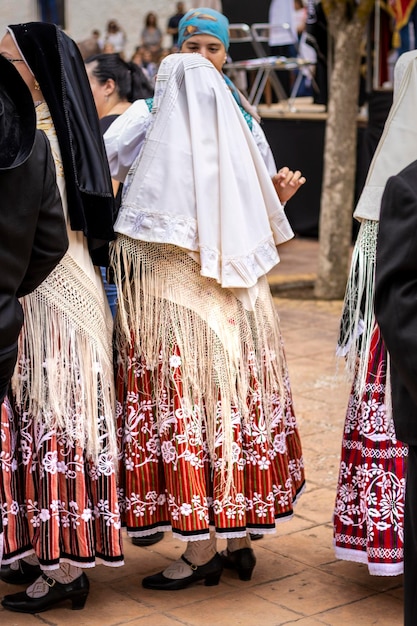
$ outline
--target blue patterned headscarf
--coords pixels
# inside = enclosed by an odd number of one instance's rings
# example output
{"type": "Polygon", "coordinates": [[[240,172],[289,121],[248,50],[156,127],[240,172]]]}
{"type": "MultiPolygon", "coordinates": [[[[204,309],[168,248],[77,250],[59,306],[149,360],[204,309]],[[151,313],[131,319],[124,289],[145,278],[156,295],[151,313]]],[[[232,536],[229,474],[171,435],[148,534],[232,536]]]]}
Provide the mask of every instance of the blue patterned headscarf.
{"type": "Polygon", "coordinates": [[[204,8],[192,9],[185,14],[179,22],[178,31],[178,47],[181,48],[182,44],[191,37],[195,35],[210,35],[215,37],[222,42],[227,51],[229,47],[229,21],[224,15],[212,9],[204,8]]]}

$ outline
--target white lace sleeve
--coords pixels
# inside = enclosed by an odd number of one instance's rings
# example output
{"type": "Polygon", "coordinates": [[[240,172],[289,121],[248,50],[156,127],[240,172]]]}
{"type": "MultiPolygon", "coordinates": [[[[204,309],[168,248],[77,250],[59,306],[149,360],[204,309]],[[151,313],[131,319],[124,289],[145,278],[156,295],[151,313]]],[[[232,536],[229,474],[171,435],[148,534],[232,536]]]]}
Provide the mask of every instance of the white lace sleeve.
{"type": "Polygon", "coordinates": [[[104,135],[104,140],[112,178],[118,181],[123,182],[131,166],[138,155],[141,149],[152,117],[145,100],[138,100],[132,104],[129,108],[112,123],[104,135]]]}
{"type": "Polygon", "coordinates": [[[253,120],[252,133],[259,150],[264,161],[267,167],[269,173],[272,177],[277,171],[275,161],[272,152],[265,135],[259,123],[254,119],[253,120]]]}

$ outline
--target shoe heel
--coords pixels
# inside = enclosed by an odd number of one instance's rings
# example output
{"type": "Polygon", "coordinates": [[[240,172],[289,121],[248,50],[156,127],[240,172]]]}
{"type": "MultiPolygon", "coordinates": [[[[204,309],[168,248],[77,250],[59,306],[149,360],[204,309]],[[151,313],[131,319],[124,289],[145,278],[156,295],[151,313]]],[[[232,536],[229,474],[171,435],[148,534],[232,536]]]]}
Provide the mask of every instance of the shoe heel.
{"type": "Polygon", "coordinates": [[[204,584],[206,585],[204,586],[217,586],[219,583],[221,575],[221,571],[219,572],[213,573],[206,576],[204,584]]]}
{"type": "Polygon", "coordinates": [[[239,568],[238,571],[238,576],[241,581],[250,581],[252,576],[253,569],[255,569],[252,567],[250,568],[239,568]]]}
{"type": "Polygon", "coordinates": [[[87,593],[72,598],[72,610],[82,610],[85,606],[88,595],[88,591],[87,593]]]}

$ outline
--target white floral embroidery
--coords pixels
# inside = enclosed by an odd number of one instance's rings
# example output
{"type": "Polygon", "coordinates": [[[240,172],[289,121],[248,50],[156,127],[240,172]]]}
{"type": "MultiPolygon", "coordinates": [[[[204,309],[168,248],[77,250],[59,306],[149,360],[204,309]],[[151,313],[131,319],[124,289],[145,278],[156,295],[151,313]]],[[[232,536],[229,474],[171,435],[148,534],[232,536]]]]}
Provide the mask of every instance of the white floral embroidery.
{"type": "MultiPolygon", "coordinates": [[[[296,424],[290,399],[284,411],[277,392],[270,395],[272,421],[268,430],[260,406],[260,392],[255,384],[251,394],[249,415],[245,419],[236,408],[232,407],[231,422],[234,438],[231,448],[231,458],[236,471],[246,483],[245,471],[260,479],[263,474],[271,471],[280,455],[286,455],[282,484],[272,484],[267,490],[254,493],[237,491],[224,500],[223,493],[210,497],[193,490],[193,476],[199,473],[198,481],[207,472],[220,474],[224,471],[222,419],[222,405],[219,399],[216,409],[218,428],[214,435],[214,450],[209,450],[206,439],[204,406],[186,406],[170,389],[162,388],[157,399],[152,401],[144,393],[136,393],[147,386],[147,369],[140,361],[130,358],[128,378],[135,379],[125,397],[124,411],[120,414],[119,435],[121,439],[122,459],[127,489],[119,488],[119,503],[129,526],[147,529],[160,523],[191,527],[199,520],[202,529],[207,528],[213,517],[230,521],[230,529],[245,526],[249,515],[253,525],[274,524],[277,516],[291,512],[294,499],[294,483],[300,488],[305,477],[301,453],[296,459],[288,451],[288,438],[293,436],[298,443],[296,424]],[[164,482],[161,491],[146,490],[142,493],[136,486],[142,482],[139,471],[147,467],[155,475],[155,464],[166,464],[164,471],[174,473],[180,471],[191,478],[183,493],[171,493],[164,482]]],[[[172,372],[181,366],[181,357],[171,353],[169,364],[172,372]]],[[[269,359],[274,359],[277,355],[269,355],[269,359]]]]}
{"type": "Polygon", "coordinates": [[[342,460],[339,469],[339,479],[334,513],[335,535],[337,549],[358,550],[367,552],[370,563],[374,554],[380,572],[391,565],[390,558],[395,558],[397,563],[403,559],[405,479],[405,471],[401,472],[397,469],[404,466],[407,453],[406,446],[400,446],[396,441],[392,426],[388,419],[384,401],[385,387],[380,381],[378,385],[369,383],[365,386],[365,395],[361,402],[353,391],[350,395],[344,429],[342,460]],[[392,545],[391,536],[395,536],[395,546],[392,545]]]}
{"type": "Polygon", "coordinates": [[[170,365],[171,368],[175,369],[180,367],[182,363],[181,357],[177,355],[172,355],[174,356],[171,356],[169,361],[170,365]]]}

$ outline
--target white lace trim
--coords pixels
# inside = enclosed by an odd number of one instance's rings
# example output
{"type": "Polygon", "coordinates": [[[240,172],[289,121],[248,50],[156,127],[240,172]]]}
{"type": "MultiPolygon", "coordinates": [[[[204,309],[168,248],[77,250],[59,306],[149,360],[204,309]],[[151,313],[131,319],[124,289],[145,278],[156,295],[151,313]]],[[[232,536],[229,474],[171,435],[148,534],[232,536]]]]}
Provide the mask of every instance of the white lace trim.
{"type": "Polygon", "coordinates": [[[280,261],[275,245],[285,242],[294,235],[284,215],[276,214],[271,221],[272,232],[271,237],[263,241],[249,254],[228,259],[222,256],[220,251],[206,246],[199,246],[197,221],[184,215],[174,216],[155,212],[144,209],[139,210],[134,205],[125,204],[120,212],[117,224],[117,232],[133,239],[157,243],[168,243],[191,252],[190,256],[200,264],[202,276],[213,277],[224,287],[234,288],[245,287],[256,284],[257,280],[271,270],[280,261]]]}

